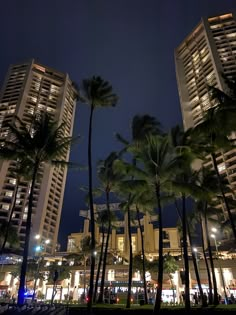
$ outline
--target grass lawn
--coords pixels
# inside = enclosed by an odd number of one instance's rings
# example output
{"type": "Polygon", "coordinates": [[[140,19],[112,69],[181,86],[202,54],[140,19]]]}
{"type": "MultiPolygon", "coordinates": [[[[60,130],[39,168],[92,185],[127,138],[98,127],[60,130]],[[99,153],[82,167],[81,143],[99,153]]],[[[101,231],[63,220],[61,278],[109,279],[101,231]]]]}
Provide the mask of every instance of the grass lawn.
{"type": "MultiPolygon", "coordinates": [[[[125,309],[125,305],[117,304],[113,305],[105,304],[98,304],[93,306],[93,314],[98,315],[107,315],[130,314],[135,315],[137,314],[144,315],[146,314],[151,315],[153,311],[153,305],[146,305],[142,306],[136,305],[132,305],[130,309],[125,309]]],[[[211,315],[216,314],[226,314],[232,313],[236,314],[236,304],[232,305],[220,305],[216,307],[210,306],[205,308],[197,307],[192,307],[190,312],[188,314],[200,315],[201,314],[207,314],[211,315]]],[[[184,307],[178,306],[172,306],[174,307],[166,306],[162,306],[160,314],[174,314],[174,312],[177,314],[186,314],[184,307]]],[[[75,305],[69,305],[69,315],[80,314],[86,314],[87,310],[86,305],[81,306],[75,305]]]]}

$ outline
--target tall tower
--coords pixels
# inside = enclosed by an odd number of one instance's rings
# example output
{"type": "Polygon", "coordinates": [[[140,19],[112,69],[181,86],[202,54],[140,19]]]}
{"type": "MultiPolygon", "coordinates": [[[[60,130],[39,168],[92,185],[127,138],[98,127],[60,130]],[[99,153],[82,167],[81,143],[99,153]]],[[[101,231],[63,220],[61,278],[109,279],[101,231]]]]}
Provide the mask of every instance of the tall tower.
{"type": "MultiPolygon", "coordinates": [[[[176,74],[180,101],[184,128],[187,129],[195,126],[201,121],[204,114],[211,106],[210,97],[207,85],[214,86],[226,92],[226,88],[222,74],[229,79],[236,77],[236,20],[234,14],[230,13],[219,16],[207,18],[203,18],[199,24],[195,28],[184,40],[175,51],[176,74]]],[[[236,150],[232,150],[225,152],[217,152],[217,158],[218,168],[220,173],[227,178],[232,188],[235,190],[236,178],[236,150]]],[[[211,166],[211,159],[208,155],[205,166],[211,166]]]]}
{"type": "MultiPolygon", "coordinates": [[[[65,136],[71,136],[73,128],[77,92],[72,82],[67,75],[44,66],[32,60],[29,62],[10,66],[0,93],[0,137],[5,137],[8,131],[6,125],[16,115],[23,121],[30,125],[33,117],[41,112],[46,112],[50,114],[54,120],[58,121],[58,125],[65,122],[64,132],[65,136]]],[[[45,251],[49,253],[53,253],[56,247],[64,193],[67,171],[66,167],[50,167],[46,165],[41,168],[36,185],[33,208],[33,213],[31,233],[31,247],[35,244],[34,236],[40,235],[42,243],[48,238],[51,242],[46,246],[45,251]]],[[[16,188],[16,179],[12,174],[11,169],[15,168],[15,161],[0,161],[0,220],[8,220],[15,190],[16,188]]],[[[23,180],[18,184],[15,206],[12,219],[12,223],[17,229],[21,246],[22,247],[24,243],[28,201],[29,183],[23,180]]],[[[69,159],[69,149],[61,158],[68,161],[69,159]]]]}

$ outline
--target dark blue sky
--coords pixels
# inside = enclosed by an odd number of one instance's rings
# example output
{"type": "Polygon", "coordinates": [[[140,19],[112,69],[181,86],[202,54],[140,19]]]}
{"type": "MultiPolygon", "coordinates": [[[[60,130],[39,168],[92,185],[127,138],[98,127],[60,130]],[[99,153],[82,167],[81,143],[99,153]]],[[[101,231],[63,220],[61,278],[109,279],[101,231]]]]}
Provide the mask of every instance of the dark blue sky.
{"type": "MultiPolygon", "coordinates": [[[[175,76],[174,50],[200,20],[201,16],[211,16],[236,11],[236,0],[199,0],[195,1],[183,0],[69,0],[8,0],[1,3],[0,16],[0,39],[1,45],[0,52],[0,83],[1,85],[9,64],[21,62],[33,58],[40,62],[63,72],[68,72],[72,80],[80,83],[82,79],[95,75],[100,75],[111,82],[120,99],[116,108],[96,111],[94,119],[93,153],[94,161],[105,158],[113,150],[118,150],[120,147],[114,137],[114,133],[119,132],[128,138],[130,133],[130,125],[134,115],[147,113],[156,117],[162,124],[165,130],[181,122],[181,116],[175,76]]],[[[86,207],[79,187],[87,183],[87,173],[69,171],[67,180],[59,239],[64,244],[69,233],[78,231],[81,227],[79,215],[79,210],[86,207]]],[[[72,149],[71,160],[87,165],[87,157],[88,108],[82,104],[78,104],[75,122],[74,134],[83,136],[81,142],[72,149]]],[[[177,216],[168,213],[173,210],[166,210],[166,224],[172,224],[177,216]]]]}

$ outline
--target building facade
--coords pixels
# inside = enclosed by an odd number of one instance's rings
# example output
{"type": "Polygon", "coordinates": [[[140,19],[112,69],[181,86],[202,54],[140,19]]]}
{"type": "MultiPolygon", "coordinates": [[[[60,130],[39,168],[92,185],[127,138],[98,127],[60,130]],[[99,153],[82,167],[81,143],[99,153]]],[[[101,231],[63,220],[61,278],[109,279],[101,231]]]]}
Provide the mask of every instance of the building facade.
{"type": "MultiPolygon", "coordinates": [[[[224,77],[231,79],[236,77],[236,18],[235,14],[230,13],[219,16],[207,18],[202,18],[201,22],[192,31],[175,50],[175,58],[177,82],[182,113],[183,123],[185,130],[195,126],[201,122],[205,112],[214,105],[211,101],[208,86],[214,86],[227,93],[227,87],[224,81],[224,77]]],[[[218,169],[221,175],[227,179],[232,189],[235,191],[236,175],[236,149],[224,152],[222,151],[217,152],[216,157],[217,157],[218,169]]],[[[212,167],[211,157],[208,156],[203,164],[208,167],[212,167]]],[[[224,210],[225,220],[228,216],[224,210]]]]}
{"type": "MultiPolygon", "coordinates": [[[[11,121],[14,116],[18,116],[21,120],[30,126],[34,116],[46,111],[58,124],[65,123],[64,132],[65,136],[71,136],[74,122],[75,108],[77,97],[77,92],[72,82],[67,74],[64,74],[31,60],[31,61],[20,64],[10,66],[1,90],[0,97],[0,137],[7,137],[8,133],[8,129],[6,123],[11,121]]],[[[45,164],[41,169],[36,185],[33,207],[33,213],[31,233],[31,247],[35,244],[34,235],[40,235],[38,242],[42,243],[47,239],[51,240],[44,250],[49,253],[53,253],[56,247],[64,192],[67,171],[66,167],[50,167],[45,164]]],[[[28,207],[28,195],[30,183],[21,179],[18,184],[13,172],[16,165],[16,161],[0,161],[0,220],[8,220],[15,190],[16,188],[16,201],[14,211],[12,218],[12,223],[17,229],[21,246],[24,244],[26,219],[28,207]]],[[[61,158],[68,161],[69,159],[69,149],[61,158]]]]}
{"type": "MultiPolygon", "coordinates": [[[[143,236],[146,256],[152,259],[158,257],[159,230],[158,227],[155,227],[155,222],[157,221],[157,217],[146,212],[145,213],[140,221],[142,227],[142,231],[138,228],[138,224],[137,220],[133,220],[132,227],[132,244],[133,254],[136,255],[141,253],[141,232],[143,236]]],[[[123,220],[121,219],[112,223],[113,226],[110,238],[109,246],[109,250],[114,253],[117,253],[128,260],[129,254],[129,245],[128,228],[127,215],[125,214],[123,220]]],[[[164,254],[169,252],[173,255],[181,255],[180,239],[177,227],[165,227],[163,233],[163,239],[164,254]]],[[[83,231],[80,233],[73,233],[68,236],[67,252],[71,252],[78,251],[82,239],[90,234],[89,227],[89,212],[83,210],[79,213],[85,217],[83,231]]],[[[102,232],[97,223],[95,224],[96,236],[96,242],[99,247],[102,241],[102,232]]],[[[114,212],[119,211],[119,204],[117,203],[109,205],[114,212]]],[[[95,209],[96,213],[105,208],[105,205],[95,205],[95,209]]]]}

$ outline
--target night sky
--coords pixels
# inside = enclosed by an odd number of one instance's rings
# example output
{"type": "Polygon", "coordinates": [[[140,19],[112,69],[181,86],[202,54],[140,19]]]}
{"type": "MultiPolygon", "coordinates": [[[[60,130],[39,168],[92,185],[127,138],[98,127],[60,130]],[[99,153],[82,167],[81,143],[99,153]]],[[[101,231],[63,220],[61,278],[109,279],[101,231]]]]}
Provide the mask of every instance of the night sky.
{"type": "MultiPolygon", "coordinates": [[[[137,114],[148,114],[156,117],[161,123],[165,130],[177,124],[181,124],[181,116],[175,75],[174,50],[199,22],[202,16],[211,16],[236,11],[236,0],[148,0],[31,0],[2,0],[0,11],[0,52],[0,81],[1,85],[9,65],[34,58],[39,62],[63,72],[69,73],[71,79],[79,84],[85,78],[95,75],[99,75],[112,83],[114,90],[120,98],[116,108],[96,110],[94,118],[93,153],[94,167],[97,160],[106,158],[110,152],[121,148],[113,135],[118,132],[128,139],[130,136],[130,127],[133,116],[137,114]]],[[[87,172],[69,171],[68,173],[59,237],[63,250],[66,243],[67,235],[72,232],[78,232],[81,228],[80,209],[86,209],[83,193],[79,189],[80,185],[88,185],[87,172]]],[[[71,155],[72,161],[87,165],[88,106],[79,103],[76,112],[74,135],[81,135],[81,142],[72,148],[71,155]]],[[[169,213],[174,209],[166,209],[165,225],[173,225],[177,217],[169,213]]]]}

